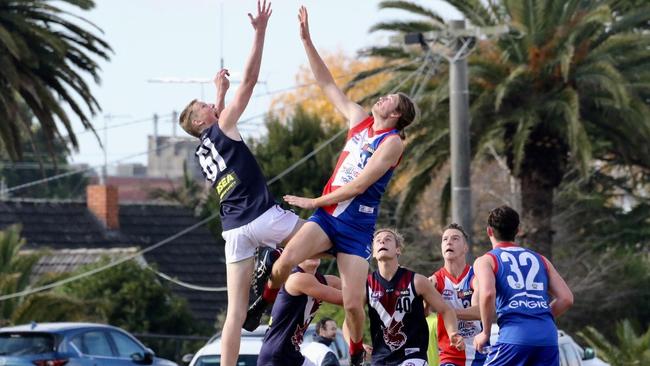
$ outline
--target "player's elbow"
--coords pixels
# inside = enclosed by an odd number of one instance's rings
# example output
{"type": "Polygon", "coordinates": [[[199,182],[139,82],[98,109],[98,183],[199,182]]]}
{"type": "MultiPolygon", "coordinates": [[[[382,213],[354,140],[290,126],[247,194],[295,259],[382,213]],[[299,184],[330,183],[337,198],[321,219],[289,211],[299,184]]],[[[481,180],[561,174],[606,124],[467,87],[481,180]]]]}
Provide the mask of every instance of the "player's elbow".
{"type": "Polygon", "coordinates": [[[574,297],[572,292],[568,289],[567,289],[566,293],[565,293],[559,298],[558,299],[559,303],[560,301],[564,309],[568,309],[573,306],[574,302],[574,297]]]}

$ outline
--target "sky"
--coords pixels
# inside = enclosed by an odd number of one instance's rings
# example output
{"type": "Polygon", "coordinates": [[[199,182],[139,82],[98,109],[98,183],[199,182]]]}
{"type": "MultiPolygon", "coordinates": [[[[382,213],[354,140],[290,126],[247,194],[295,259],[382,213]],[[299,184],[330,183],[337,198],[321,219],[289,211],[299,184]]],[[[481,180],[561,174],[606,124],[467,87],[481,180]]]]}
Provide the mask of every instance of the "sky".
{"type": "MultiPolygon", "coordinates": [[[[253,31],[247,13],[256,13],[256,0],[96,0],[96,7],[88,12],[72,9],[72,13],[90,20],[103,31],[102,38],[111,45],[113,53],[109,62],[101,61],[101,85],[87,79],[102,109],[91,121],[101,138],[105,138],[103,129],[106,123],[107,151],[107,162],[146,163],[147,137],[153,134],[153,114],[160,115],[158,130],[160,135],[172,135],[172,111],[180,112],[189,101],[195,98],[213,101],[216,93],[212,84],[163,83],[151,81],[163,79],[185,80],[192,79],[211,80],[220,67],[221,57],[232,74],[229,95],[234,94],[238,78],[252,45],[253,31]],[[110,128],[122,124],[126,126],[110,128]]],[[[275,0],[272,5],[273,13],[268,24],[259,82],[242,119],[265,114],[275,91],[296,86],[295,77],[301,65],[306,65],[307,61],[298,33],[297,13],[300,5],[305,5],[309,12],[312,39],[320,52],[342,51],[353,58],[361,48],[388,43],[388,34],[383,32],[368,33],[369,28],[378,22],[408,17],[407,12],[378,9],[376,0],[275,0]]],[[[72,155],[71,163],[84,163],[94,166],[103,164],[105,154],[93,133],[84,132],[78,135],[80,150],[72,155]]],[[[437,11],[445,18],[458,19],[458,12],[441,2],[419,0],[420,4],[437,11]]],[[[240,129],[244,137],[257,136],[264,133],[263,117],[258,117],[240,129]]],[[[177,127],[177,136],[186,136],[184,131],[177,127]]],[[[81,124],[77,123],[73,130],[83,131],[81,124]]]]}

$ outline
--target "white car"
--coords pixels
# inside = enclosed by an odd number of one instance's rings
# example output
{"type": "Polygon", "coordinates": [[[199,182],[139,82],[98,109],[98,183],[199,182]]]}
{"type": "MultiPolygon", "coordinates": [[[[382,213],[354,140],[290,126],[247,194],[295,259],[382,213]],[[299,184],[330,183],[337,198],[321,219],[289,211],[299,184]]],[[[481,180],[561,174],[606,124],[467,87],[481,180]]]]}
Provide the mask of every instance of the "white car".
{"type": "MultiPolygon", "coordinates": [[[[560,357],[560,362],[561,366],[610,366],[596,356],[594,349],[588,347],[584,349],[580,346],[567,334],[563,330],[558,330],[558,342],[560,357]]],[[[499,329],[497,325],[493,324],[491,331],[490,344],[494,344],[497,342],[499,329]]]]}
{"type": "MultiPolygon", "coordinates": [[[[237,366],[255,366],[257,363],[257,359],[262,346],[263,339],[268,327],[267,325],[262,325],[252,332],[242,330],[240,350],[237,366]]],[[[184,362],[189,362],[189,366],[221,366],[221,338],[219,333],[213,337],[194,355],[188,354],[183,357],[184,362]]],[[[349,365],[349,355],[347,345],[340,330],[337,330],[337,339],[330,346],[339,359],[341,366],[349,365]]],[[[311,324],[308,328],[305,333],[302,346],[311,343],[315,332],[315,325],[311,324]]]]}

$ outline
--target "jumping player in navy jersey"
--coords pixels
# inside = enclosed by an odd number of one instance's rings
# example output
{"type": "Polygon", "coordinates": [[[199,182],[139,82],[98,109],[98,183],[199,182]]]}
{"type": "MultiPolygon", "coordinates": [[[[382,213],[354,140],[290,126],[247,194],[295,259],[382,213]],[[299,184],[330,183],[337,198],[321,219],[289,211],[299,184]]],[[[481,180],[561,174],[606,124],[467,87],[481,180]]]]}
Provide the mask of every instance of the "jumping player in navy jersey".
{"type": "Polygon", "coordinates": [[[501,206],[491,211],[488,218],[487,230],[493,249],[475,261],[474,268],[478,277],[479,289],[479,304],[483,330],[474,340],[476,350],[482,350],[488,343],[495,310],[499,327],[499,341],[491,347],[485,365],[532,366],[547,366],[560,365],[558,346],[558,335],[554,320],[573,305],[573,294],[563,279],[547,258],[533,251],[517,246],[514,241],[519,229],[519,214],[509,206],[501,206]]]}
{"type": "Polygon", "coordinates": [[[274,301],[275,294],[294,266],[306,259],[327,251],[336,256],[338,268],[341,276],[346,322],[350,332],[350,344],[351,364],[356,365],[363,361],[363,346],[362,339],[365,316],[363,308],[363,289],[368,270],[368,260],[371,255],[372,238],[382,195],[404,151],[403,130],[415,119],[416,107],[405,94],[392,94],[382,97],[374,104],[370,116],[362,107],[348,98],[336,84],[330,72],[318,53],[310,37],[307,10],[302,6],[299,12],[300,34],[313,74],[319,86],[330,101],[347,118],[349,128],[346,144],[338,160],[336,167],[321,196],[313,199],[288,195],[284,197],[287,203],[303,208],[316,210],[310,219],[287,245],[282,255],[272,266],[272,271],[259,271],[263,279],[271,272],[271,280],[249,310],[245,325],[247,329],[254,328],[258,323],[264,308],[274,301]]]}
{"type": "Polygon", "coordinates": [[[271,313],[271,324],[264,338],[257,363],[258,366],[313,366],[312,362],[301,354],[300,347],[305,331],[312,320],[322,301],[338,305],[342,305],[342,295],[340,289],[341,284],[339,278],[335,276],[324,276],[316,271],[320,261],[319,259],[308,259],[295,268],[279,292],[271,313]]]}
{"type": "Polygon", "coordinates": [[[425,317],[423,300],[444,319],[445,328],[449,337],[450,345],[460,350],[464,349],[464,342],[457,330],[457,320],[454,310],[447,305],[429,280],[424,276],[413,272],[399,265],[398,260],[403,247],[403,239],[399,233],[390,229],[378,229],[374,236],[373,245],[373,257],[377,260],[378,270],[367,276],[366,300],[368,305],[372,345],[372,365],[395,366],[401,365],[418,366],[427,366],[428,327],[425,317]]]}
{"type": "Polygon", "coordinates": [[[196,151],[196,156],[205,177],[215,189],[220,201],[220,213],[225,243],[228,307],[222,335],[222,352],[221,365],[234,366],[237,360],[240,346],[241,328],[244,321],[248,304],[250,283],[253,274],[255,249],[259,247],[275,247],[276,243],[286,242],[297,230],[302,223],[296,215],[279,207],[267,187],[267,182],[253,155],[242,139],[237,127],[237,123],[248,103],[258,79],[267,24],[272,11],[265,1],[258,5],[256,16],[248,14],[255,32],[253,46],[244,68],[243,79],[232,100],[224,108],[224,97],[229,85],[227,70],[221,70],[214,81],[217,86],[217,103],[213,105],[195,99],[185,108],[180,117],[180,125],[187,133],[200,139],[200,144],[196,151]]]}

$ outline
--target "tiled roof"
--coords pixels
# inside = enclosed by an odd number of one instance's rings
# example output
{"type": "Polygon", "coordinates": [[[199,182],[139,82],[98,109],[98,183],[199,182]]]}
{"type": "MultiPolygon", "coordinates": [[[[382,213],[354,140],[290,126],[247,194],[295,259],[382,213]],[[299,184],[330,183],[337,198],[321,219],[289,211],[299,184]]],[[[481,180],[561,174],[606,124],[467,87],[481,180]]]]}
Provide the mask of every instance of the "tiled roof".
{"type": "MultiPolygon", "coordinates": [[[[23,228],[21,233],[27,242],[25,248],[30,250],[48,248],[53,250],[72,249],[82,250],[137,247],[145,248],[175,234],[199,221],[190,210],[178,205],[162,204],[120,204],[119,222],[120,226],[119,230],[107,230],[86,207],[83,201],[39,200],[0,200],[0,230],[14,223],[21,223],[23,228]]],[[[184,282],[206,287],[225,287],[225,264],[223,246],[218,244],[204,225],[144,255],[148,263],[156,266],[159,271],[184,282]]],[[[174,284],[169,284],[174,293],[187,299],[190,308],[196,319],[213,325],[218,312],[226,308],[226,292],[203,292],[187,289],[174,284]]]]}

